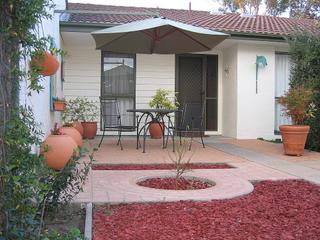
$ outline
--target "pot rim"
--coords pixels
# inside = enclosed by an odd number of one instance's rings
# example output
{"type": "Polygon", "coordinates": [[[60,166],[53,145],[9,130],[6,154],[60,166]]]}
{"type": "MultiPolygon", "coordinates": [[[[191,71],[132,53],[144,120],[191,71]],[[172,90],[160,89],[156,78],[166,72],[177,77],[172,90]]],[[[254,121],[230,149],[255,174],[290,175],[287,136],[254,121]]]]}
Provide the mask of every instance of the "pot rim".
{"type": "Polygon", "coordinates": [[[280,125],[279,128],[284,128],[282,127],[289,128],[287,127],[291,128],[289,127],[300,128],[306,128],[306,127],[310,128],[310,126],[308,125],[295,125],[283,124],[285,125],[280,125]]]}

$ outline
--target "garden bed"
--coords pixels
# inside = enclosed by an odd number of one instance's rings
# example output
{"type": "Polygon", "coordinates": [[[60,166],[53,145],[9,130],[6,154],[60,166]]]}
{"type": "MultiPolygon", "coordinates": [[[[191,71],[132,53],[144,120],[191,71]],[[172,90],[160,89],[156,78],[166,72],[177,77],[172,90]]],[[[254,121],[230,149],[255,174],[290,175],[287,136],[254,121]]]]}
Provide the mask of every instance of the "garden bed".
{"type": "MultiPolygon", "coordinates": [[[[173,164],[96,164],[92,166],[92,170],[168,170],[175,169],[175,165],[173,164]]],[[[186,164],[186,168],[189,169],[226,169],[235,168],[230,165],[223,163],[189,163],[191,164],[186,164]]]]}
{"type": "Polygon", "coordinates": [[[170,240],[195,239],[302,239],[315,240],[320,238],[320,187],[303,181],[293,180],[285,181],[265,181],[255,184],[255,191],[248,195],[230,200],[212,201],[207,202],[185,201],[166,203],[147,203],[125,204],[106,206],[99,206],[94,209],[93,224],[93,232],[94,240],[101,240],[116,239],[120,240],[133,239],[166,239],[170,240]]]}
{"type": "Polygon", "coordinates": [[[56,209],[54,211],[48,212],[45,218],[45,227],[49,233],[55,230],[61,233],[66,233],[71,230],[69,229],[75,228],[79,229],[82,233],[84,233],[85,221],[85,209],[80,206],[82,205],[78,204],[69,204],[65,206],[60,206],[56,209]]]}
{"type": "Polygon", "coordinates": [[[205,189],[214,186],[214,183],[197,178],[187,178],[181,177],[177,179],[173,177],[165,177],[163,178],[152,178],[141,181],[137,183],[137,185],[145,187],[158,189],[173,190],[192,190],[205,189]]]}

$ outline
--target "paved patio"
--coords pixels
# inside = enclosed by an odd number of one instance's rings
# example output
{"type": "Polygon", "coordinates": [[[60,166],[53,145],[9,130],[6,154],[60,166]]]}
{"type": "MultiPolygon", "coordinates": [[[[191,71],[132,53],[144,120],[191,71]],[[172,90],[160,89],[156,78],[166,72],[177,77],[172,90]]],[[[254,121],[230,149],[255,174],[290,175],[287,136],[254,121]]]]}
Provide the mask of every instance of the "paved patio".
{"type": "MultiPolygon", "coordinates": [[[[219,137],[209,137],[205,139],[206,148],[203,148],[199,143],[195,142],[189,154],[193,154],[191,162],[212,163],[226,163],[236,168],[229,169],[201,169],[193,170],[187,173],[188,176],[192,176],[206,178],[215,182],[215,186],[207,189],[187,191],[161,190],[142,187],[137,185],[136,182],[149,177],[167,176],[173,174],[173,170],[92,170],[84,187],[84,192],[80,193],[74,200],[78,202],[112,203],[135,202],[171,201],[188,200],[198,200],[227,199],[250,193],[253,190],[252,181],[266,180],[304,179],[320,185],[320,153],[308,152],[301,158],[284,156],[282,153],[281,144],[277,144],[256,140],[236,140],[219,137]],[[312,167],[308,165],[310,161],[314,162],[312,167]]],[[[162,141],[149,139],[147,141],[146,153],[142,153],[142,151],[135,148],[135,138],[129,137],[124,137],[123,142],[124,149],[122,152],[116,144],[116,138],[108,137],[95,155],[95,164],[140,164],[171,163],[170,159],[168,155],[172,151],[170,144],[168,149],[162,149],[162,141]]],[[[98,143],[99,137],[91,142],[94,145],[98,143]]]]}

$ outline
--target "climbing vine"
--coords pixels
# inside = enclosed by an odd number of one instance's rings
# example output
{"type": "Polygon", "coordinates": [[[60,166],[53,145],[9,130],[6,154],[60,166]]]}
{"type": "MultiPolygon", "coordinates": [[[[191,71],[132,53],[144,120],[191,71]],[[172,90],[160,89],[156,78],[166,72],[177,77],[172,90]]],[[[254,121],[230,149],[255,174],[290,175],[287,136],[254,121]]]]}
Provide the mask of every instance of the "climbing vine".
{"type": "MultiPolygon", "coordinates": [[[[31,56],[39,55],[45,51],[61,52],[60,50],[51,48],[52,37],[41,34],[42,20],[51,18],[50,12],[54,6],[52,0],[0,0],[0,239],[16,240],[25,239],[42,239],[43,220],[44,212],[51,206],[63,203],[70,201],[75,194],[81,190],[81,185],[87,174],[90,166],[90,162],[79,169],[79,157],[72,158],[63,171],[54,171],[47,167],[42,156],[36,152],[41,142],[42,135],[34,118],[32,110],[26,106],[19,106],[19,87],[22,80],[27,80],[30,95],[42,90],[41,82],[43,79],[37,68],[25,68],[19,64],[23,62],[28,62],[31,56]]],[[[92,162],[93,156],[90,152],[89,156],[92,162]]]]}

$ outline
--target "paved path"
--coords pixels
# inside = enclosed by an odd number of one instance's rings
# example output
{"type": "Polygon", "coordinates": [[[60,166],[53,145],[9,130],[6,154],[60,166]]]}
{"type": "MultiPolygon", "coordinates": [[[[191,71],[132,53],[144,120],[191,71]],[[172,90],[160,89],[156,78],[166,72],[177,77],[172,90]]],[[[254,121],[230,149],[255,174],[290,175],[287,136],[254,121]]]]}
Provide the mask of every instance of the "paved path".
{"type": "Polygon", "coordinates": [[[226,143],[222,143],[218,141],[214,142],[205,143],[209,146],[221,151],[237,156],[241,157],[248,160],[283,172],[306,180],[316,184],[320,184],[320,169],[315,169],[314,165],[318,166],[320,161],[315,159],[313,167],[305,166],[306,165],[311,163],[307,163],[304,165],[302,165],[303,163],[290,162],[285,160],[272,157],[250,150],[231,144],[226,143]]]}
{"type": "MultiPolygon", "coordinates": [[[[146,178],[173,175],[172,170],[123,170],[119,171],[111,170],[94,170],[89,174],[89,178],[84,186],[84,191],[76,196],[75,202],[114,203],[121,203],[167,201],[194,200],[202,201],[227,199],[243,195],[250,193],[253,189],[252,181],[267,180],[304,179],[316,184],[320,184],[320,158],[307,159],[307,161],[300,161],[301,158],[284,158],[279,145],[272,145],[262,142],[257,142],[258,148],[253,145],[248,149],[245,145],[241,146],[236,143],[229,143],[227,138],[214,137],[204,139],[207,146],[204,150],[199,143],[194,142],[193,149],[196,153],[192,158],[192,162],[222,163],[226,163],[236,167],[231,169],[199,169],[191,171],[186,175],[190,176],[206,178],[216,183],[215,186],[207,189],[182,191],[154,189],[139,186],[135,183],[146,178]],[[273,152],[272,147],[278,148],[273,152]],[[268,155],[271,151],[273,155],[268,155]],[[267,144],[267,148],[263,147],[267,144]]],[[[97,153],[95,158],[97,164],[107,163],[116,164],[139,164],[168,163],[168,155],[170,151],[162,149],[159,141],[150,140],[148,143],[148,152],[145,154],[140,151],[135,149],[135,141],[129,138],[123,141],[125,146],[125,150],[121,151],[112,138],[104,142],[104,143],[97,153]]],[[[309,156],[318,156],[313,153],[309,156]]]]}
{"type": "Polygon", "coordinates": [[[296,177],[249,161],[231,163],[236,168],[226,169],[199,169],[188,172],[185,176],[204,178],[212,181],[217,184],[210,188],[198,190],[189,190],[183,191],[155,189],[139,186],[136,183],[150,177],[173,176],[173,170],[96,170],[92,171],[87,182],[84,187],[84,191],[76,197],[75,201],[79,202],[110,203],[154,202],[167,202],[185,200],[195,200],[199,201],[218,200],[228,199],[244,195],[249,193],[254,189],[250,181],[269,180],[273,180],[296,179],[296,177]]]}

